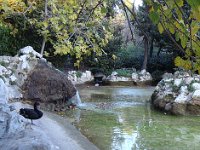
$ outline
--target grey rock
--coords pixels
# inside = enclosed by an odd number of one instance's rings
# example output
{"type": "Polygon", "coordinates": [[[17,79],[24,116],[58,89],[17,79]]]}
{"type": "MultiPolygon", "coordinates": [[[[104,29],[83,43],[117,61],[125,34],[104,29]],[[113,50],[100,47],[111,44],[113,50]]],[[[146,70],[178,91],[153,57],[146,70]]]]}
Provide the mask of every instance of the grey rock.
{"type": "Polygon", "coordinates": [[[198,82],[200,80],[200,76],[195,74],[191,74],[191,72],[183,71],[177,71],[172,75],[166,74],[164,78],[160,81],[156,87],[154,92],[151,98],[151,102],[154,107],[159,109],[163,111],[167,111],[173,114],[178,115],[200,115],[200,93],[199,86],[200,86],[198,82]]]}
{"type": "Polygon", "coordinates": [[[24,83],[22,87],[23,91],[24,91],[23,96],[26,99],[33,99],[31,100],[39,99],[43,102],[55,102],[64,100],[66,98],[70,99],[72,97],[76,94],[76,90],[74,86],[70,80],[68,80],[67,75],[66,75],[58,70],[57,70],[46,62],[42,60],[38,60],[38,63],[28,76],[24,83]]]}

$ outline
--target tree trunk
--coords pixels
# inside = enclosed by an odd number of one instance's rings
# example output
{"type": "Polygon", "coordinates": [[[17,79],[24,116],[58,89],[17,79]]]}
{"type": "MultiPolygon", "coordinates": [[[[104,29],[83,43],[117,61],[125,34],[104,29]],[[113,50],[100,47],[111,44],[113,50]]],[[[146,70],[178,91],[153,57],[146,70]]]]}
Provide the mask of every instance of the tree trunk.
{"type": "Polygon", "coordinates": [[[158,53],[157,51],[157,56],[159,56],[162,48],[161,44],[159,47],[158,53]]]}
{"type": "Polygon", "coordinates": [[[131,38],[133,39],[131,39],[134,43],[134,35],[131,27],[131,23],[127,12],[126,7],[125,7],[123,2],[122,1],[123,0],[121,0],[125,14],[127,19],[128,24],[131,34],[131,38]]]}
{"type": "MultiPolygon", "coordinates": [[[[43,35],[42,47],[41,48],[41,52],[40,53],[43,58],[43,56],[44,50],[46,42],[46,39],[43,35]]],[[[45,16],[44,17],[45,19],[43,20],[46,20],[48,15],[48,8],[47,10],[48,4],[48,0],[45,0],[45,9],[44,7],[45,11],[45,16]]]]}
{"type": "Polygon", "coordinates": [[[153,53],[153,45],[154,37],[151,38],[150,47],[150,57],[152,57],[153,53]]]}
{"type": "Polygon", "coordinates": [[[147,69],[148,55],[148,49],[149,45],[148,47],[148,41],[147,37],[144,37],[144,59],[142,67],[142,71],[144,68],[146,70],[147,69]]]}
{"type": "Polygon", "coordinates": [[[43,57],[44,50],[46,42],[45,38],[43,36],[43,40],[41,50],[41,56],[43,57]]]}

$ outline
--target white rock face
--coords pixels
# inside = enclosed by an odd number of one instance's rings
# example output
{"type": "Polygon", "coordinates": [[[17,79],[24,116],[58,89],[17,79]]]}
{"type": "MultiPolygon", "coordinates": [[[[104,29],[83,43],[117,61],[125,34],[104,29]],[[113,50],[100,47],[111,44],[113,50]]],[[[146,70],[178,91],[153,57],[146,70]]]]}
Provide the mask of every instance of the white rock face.
{"type": "Polygon", "coordinates": [[[136,72],[135,68],[134,70],[133,68],[133,72],[131,76],[132,77],[125,77],[119,76],[117,72],[116,71],[112,72],[112,73],[111,75],[107,77],[107,81],[108,80],[112,82],[127,81],[141,82],[148,81],[152,80],[152,78],[150,74],[150,73],[145,70],[139,71],[141,72],[136,72]]]}
{"type": "Polygon", "coordinates": [[[132,73],[132,77],[133,81],[137,82],[139,79],[138,74],[136,73],[132,73]]]}
{"type": "Polygon", "coordinates": [[[187,115],[185,114],[199,115],[200,111],[198,112],[197,106],[199,106],[200,100],[200,85],[199,80],[200,82],[200,76],[196,74],[192,74],[188,71],[178,71],[174,73],[174,75],[169,74],[165,74],[165,77],[160,81],[156,87],[152,97],[152,102],[155,106],[164,110],[164,109],[174,114],[178,114],[187,115]],[[188,104],[190,109],[187,109],[188,104]],[[162,104],[164,104],[169,104],[166,106],[162,104]],[[171,105],[174,104],[175,108],[171,105]]]}
{"type": "MultiPolygon", "coordinates": [[[[1,90],[1,91],[5,90],[5,89],[10,92],[7,93],[7,98],[3,98],[7,100],[6,101],[10,99],[18,99],[22,98],[22,94],[20,88],[23,84],[26,79],[29,72],[34,68],[37,63],[37,58],[35,57],[41,57],[41,55],[35,51],[34,51],[32,47],[28,46],[20,50],[20,56],[11,57],[9,56],[0,56],[0,62],[2,62],[2,65],[0,65],[0,76],[2,77],[3,81],[0,82],[1,85],[0,86],[7,87],[1,90]]],[[[1,94],[2,96],[4,95],[2,94],[1,94]]]]}
{"type": "Polygon", "coordinates": [[[13,106],[6,104],[0,104],[0,138],[0,142],[1,150],[11,150],[15,149],[24,150],[31,150],[35,149],[46,150],[52,150],[56,149],[52,147],[52,144],[46,135],[41,129],[34,127],[31,129],[29,128],[30,124],[28,124],[27,119],[25,119],[21,116],[18,113],[14,106],[13,106]]]}
{"type": "Polygon", "coordinates": [[[111,74],[111,76],[117,76],[119,74],[115,71],[114,70],[111,74]]]}
{"type": "Polygon", "coordinates": [[[180,92],[181,93],[188,94],[189,93],[188,90],[187,86],[181,86],[179,93],[180,92]]]}
{"type": "Polygon", "coordinates": [[[85,72],[75,71],[69,71],[68,74],[68,79],[72,81],[72,83],[77,84],[83,83],[89,81],[93,80],[93,77],[91,71],[87,71],[87,69],[85,72]],[[79,78],[78,73],[82,74],[81,75],[79,78]]]}
{"type": "Polygon", "coordinates": [[[20,86],[19,88],[17,85],[11,85],[13,86],[8,86],[7,89],[9,91],[7,95],[8,95],[8,99],[21,99],[23,96],[21,92],[20,86]]]}
{"type": "Polygon", "coordinates": [[[199,99],[200,101],[200,90],[195,90],[192,96],[193,99],[199,99]]]}
{"type": "Polygon", "coordinates": [[[109,81],[115,82],[124,81],[131,81],[133,80],[129,77],[113,76],[112,75],[110,76],[109,77],[109,81]]]}
{"type": "Polygon", "coordinates": [[[164,79],[172,78],[173,76],[173,74],[171,73],[164,73],[162,76],[163,80],[164,79]]]}
{"type": "Polygon", "coordinates": [[[10,79],[11,82],[15,82],[17,79],[13,74],[12,76],[11,74],[10,79]]]}
{"type": "Polygon", "coordinates": [[[147,81],[152,80],[152,78],[151,74],[144,69],[145,70],[142,70],[139,74],[139,80],[142,81],[147,81]]]}
{"type": "Polygon", "coordinates": [[[176,103],[186,103],[184,102],[188,101],[188,96],[186,94],[182,93],[178,95],[175,100],[176,103]]]}
{"type": "Polygon", "coordinates": [[[1,123],[0,124],[0,129],[1,127],[0,133],[0,137],[2,137],[6,135],[15,134],[13,133],[19,132],[25,129],[25,126],[23,117],[18,115],[18,114],[15,109],[10,106],[6,104],[0,104],[0,122],[3,122],[1,123]]]}
{"type": "Polygon", "coordinates": [[[194,87],[194,90],[200,90],[200,83],[193,83],[192,86],[193,89],[194,87]]]}
{"type": "Polygon", "coordinates": [[[8,94],[7,87],[2,79],[0,77],[0,104],[6,104],[8,100],[8,94]]]}
{"type": "Polygon", "coordinates": [[[5,67],[0,65],[0,74],[1,76],[6,74],[7,70],[8,71],[5,67]]]}
{"type": "Polygon", "coordinates": [[[192,77],[188,77],[186,78],[185,79],[185,83],[189,85],[190,83],[191,85],[191,82],[195,79],[192,77]]]}
{"type": "Polygon", "coordinates": [[[174,82],[174,86],[175,84],[178,88],[182,82],[182,79],[175,79],[174,82]]]}
{"type": "Polygon", "coordinates": [[[174,79],[172,78],[167,78],[163,79],[165,81],[163,82],[169,83],[174,81],[174,79]]]}
{"type": "Polygon", "coordinates": [[[30,46],[27,46],[25,47],[21,49],[20,48],[20,53],[23,54],[25,54],[29,56],[36,57],[42,58],[41,57],[43,56],[37,52],[30,46]]]}

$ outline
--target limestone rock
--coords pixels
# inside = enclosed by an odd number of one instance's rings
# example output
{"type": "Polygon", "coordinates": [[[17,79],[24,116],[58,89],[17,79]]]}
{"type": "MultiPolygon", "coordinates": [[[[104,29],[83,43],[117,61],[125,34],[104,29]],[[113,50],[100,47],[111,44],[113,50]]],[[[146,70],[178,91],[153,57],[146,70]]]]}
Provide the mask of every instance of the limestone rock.
{"type": "Polygon", "coordinates": [[[200,85],[199,80],[200,82],[200,76],[195,74],[191,74],[190,72],[184,71],[178,71],[174,73],[174,75],[170,74],[166,74],[164,78],[159,82],[155,89],[154,93],[151,98],[151,102],[154,107],[167,112],[178,115],[186,115],[190,114],[195,115],[200,115],[200,85]]]}
{"type": "Polygon", "coordinates": [[[200,90],[195,90],[192,96],[193,99],[200,100],[200,90]]]}
{"type": "Polygon", "coordinates": [[[107,77],[107,80],[111,82],[132,82],[132,85],[137,85],[141,86],[146,85],[151,85],[152,78],[150,74],[150,73],[145,70],[141,70],[140,72],[136,72],[136,68],[135,70],[133,67],[131,77],[127,77],[119,76],[117,72],[115,71],[113,71],[111,75],[107,77]]]}
{"type": "Polygon", "coordinates": [[[73,84],[80,84],[90,81],[94,80],[93,79],[93,77],[91,71],[86,70],[85,72],[75,71],[68,71],[67,76],[68,74],[68,79],[71,80],[73,84]]]}
{"type": "Polygon", "coordinates": [[[7,103],[8,99],[8,95],[6,94],[8,94],[7,87],[2,79],[0,77],[0,104],[4,104],[7,103]]]}
{"type": "Polygon", "coordinates": [[[133,81],[137,82],[139,79],[138,74],[136,73],[132,73],[132,77],[133,81]]]}
{"type": "Polygon", "coordinates": [[[27,128],[28,125],[26,120],[21,116],[18,114],[14,106],[6,104],[0,104],[0,140],[0,149],[3,150],[15,150],[13,149],[22,150],[32,150],[36,149],[41,150],[54,150],[51,148],[52,144],[48,138],[41,129],[32,128],[34,129],[27,128]]]}
{"type": "Polygon", "coordinates": [[[0,133],[0,137],[5,137],[9,135],[16,134],[14,133],[19,132],[25,129],[25,124],[23,118],[17,114],[18,113],[9,106],[10,105],[4,104],[0,104],[0,129],[1,127],[0,133]]]}
{"type": "Polygon", "coordinates": [[[23,54],[33,57],[37,57],[41,58],[43,56],[37,52],[30,46],[27,46],[25,47],[21,49],[20,48],[19,54],[22,55],[20,54],[25,55],[23,54]]]}
{"type": "Polygon", "coordinates": [[[181,79],[175,79],[174,82],[174,86],[175,84],[178,88],[183,80],[181,79]]]}
{"type": "Polygon", "coordinates": [[[193,89],[194,87],[194,90],[200,90],[200,83],[193,83],[192,86],[193,89]]]}

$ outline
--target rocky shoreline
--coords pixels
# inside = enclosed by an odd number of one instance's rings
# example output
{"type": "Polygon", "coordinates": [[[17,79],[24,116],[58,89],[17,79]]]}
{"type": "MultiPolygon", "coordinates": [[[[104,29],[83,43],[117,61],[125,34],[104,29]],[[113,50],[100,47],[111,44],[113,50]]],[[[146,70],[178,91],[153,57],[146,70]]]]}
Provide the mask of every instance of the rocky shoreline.
{"type": "Polygon", "coordinates": [[[162,111],[173,114],[178,115],[200,115],[200,75],[191,73],[192,72],[181,70],[183,71],[177,71],[173,74],[169,73],[166,73],[163,77],[163,78],[158,84],[155,89],[154,93],[152,94],[151,101],[152,105],[156,108],[162,111]]]}
{"type": "Polygon", "coordinates": [[[1,150],[11,150],[15,149],[22,150],[33,150],[37,149],[42,150],[54,150],[58,149],[63,150],[63,149],[68,150],[97,150],[99,149],[86,138],[72,125],[70,123],[67,119],[51,113],[49,112],[43,111],[44,115],[40,120],[36,120],[33,125],[30,124],[30,120],[25,119],[18,114],[19,109],[23,107],[29,108],[31,106],[27,104],[23,104],[19,102],[8,104],[0,104],[0,122],[0,129],[1,127],[0,134],[0,144],[1,150]]]}
{"type": "Polygon", "coordinates": [[[28,100],[31,102],[39,101],[44,106],[54,105],[57,110],[63,107],[63,105],[76,95],[76,88],[66,76],[41,57],[40,54],[34,51],[32,47],[28,46],[22,49],[21,49],[18,55],[14,57],[6,56],[0,56],[0,129],[0,150],[11,150],[15,149],[22,150],[33,150],[37,149],[42,150],[54,150],[58,149],[73,150],[94,150],[98,148],[87,140],[82,134],[65,119],[53,114],[44,111],[44,116],[40,119],[34,122],[36,124],[31,125],[29,120],[26,119],[19,115],[19,109],[23,107],[33,107],[29,105],[21,104],[22,100],[28,100]],[[16,103],[10,103],[14,101],[16,103]]]}

